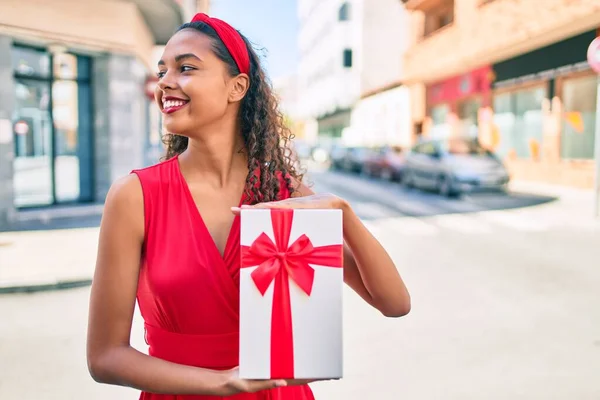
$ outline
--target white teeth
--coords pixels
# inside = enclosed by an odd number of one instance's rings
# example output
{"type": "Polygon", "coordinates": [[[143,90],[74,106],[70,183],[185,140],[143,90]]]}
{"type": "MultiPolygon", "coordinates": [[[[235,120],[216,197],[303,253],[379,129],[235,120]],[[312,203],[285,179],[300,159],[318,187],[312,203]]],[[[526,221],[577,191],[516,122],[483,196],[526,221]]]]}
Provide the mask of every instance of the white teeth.
{"type": "Polygon", "coordinates": [[[177,107],[182,106],[187,103],[185,101],[175,100],[168,100],[163,102],[163,107],[166,108],[177,107]]]}

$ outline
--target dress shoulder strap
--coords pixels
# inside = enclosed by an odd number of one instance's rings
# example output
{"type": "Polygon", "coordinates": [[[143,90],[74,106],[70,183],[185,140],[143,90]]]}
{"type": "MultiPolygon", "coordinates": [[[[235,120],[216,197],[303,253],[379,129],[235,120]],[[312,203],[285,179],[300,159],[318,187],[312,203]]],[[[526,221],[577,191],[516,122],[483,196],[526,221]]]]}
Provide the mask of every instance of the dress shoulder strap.
{"type": "Polygon", "coordinates": [[[159,208],[163,203],[160,198],[168,191],[168,186],[171,181],[172,171],[176,157],[168,160],[158,163],[148,167],[132,170],[131,173],[136,175],[140,181],[142,189],[144,202],[145,243],[147,240],[150,231],[151,233],[153,217],[159,210],[159,208]]]}

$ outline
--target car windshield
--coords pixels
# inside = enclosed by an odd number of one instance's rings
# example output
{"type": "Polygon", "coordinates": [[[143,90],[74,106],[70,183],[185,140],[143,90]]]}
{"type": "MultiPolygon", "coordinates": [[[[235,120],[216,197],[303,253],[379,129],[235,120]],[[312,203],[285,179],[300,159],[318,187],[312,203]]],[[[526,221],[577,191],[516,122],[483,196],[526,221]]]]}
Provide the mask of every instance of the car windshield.
{"type": "Polygon", "coordinates": [[[461,139],[451,139],[446,141],[443,145],[445,151],[450,154],[455,155],[468,155],[485,156],[489,156],[489,152],[477,142],[473,140],[461,139]]]}

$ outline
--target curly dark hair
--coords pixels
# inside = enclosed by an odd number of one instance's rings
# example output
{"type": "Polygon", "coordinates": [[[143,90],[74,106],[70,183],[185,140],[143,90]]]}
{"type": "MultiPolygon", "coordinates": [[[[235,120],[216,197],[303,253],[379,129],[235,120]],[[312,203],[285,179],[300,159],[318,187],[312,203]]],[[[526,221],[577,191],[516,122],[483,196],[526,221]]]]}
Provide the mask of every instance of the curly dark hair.
{"type": "MultiPolygon", "coordinates": [[[[278,174],[282,174],[291,194],[297,189],[291,181],[302,182],[303,176],[291,146],[291,141],[294,136],[284,122],[284,118],[278,106],[278,101],[253,47],[247,38],[240,33],[246,45],[250,59],[249,88],[241,104],[240,117],[245,148],[240,151],[247,151],[249,172],[246,179],[245,194],[246,202],[251,204],[262,202],[279,200],[280,184],[278,174]]],[[[217,57],[228,65],[230,76],[236,76],[241,72],[228,50],[212,27],[201,22],[193,22],[182,25],[178,30],[193,29],[204,34],[212,39],[214,52],[217,57]]],[[[167,147],[165,159],[169,159],[185,151],[188,145],[188,138],[177,134],[167,133],[163,137],[163,142],[167,147]]]]}

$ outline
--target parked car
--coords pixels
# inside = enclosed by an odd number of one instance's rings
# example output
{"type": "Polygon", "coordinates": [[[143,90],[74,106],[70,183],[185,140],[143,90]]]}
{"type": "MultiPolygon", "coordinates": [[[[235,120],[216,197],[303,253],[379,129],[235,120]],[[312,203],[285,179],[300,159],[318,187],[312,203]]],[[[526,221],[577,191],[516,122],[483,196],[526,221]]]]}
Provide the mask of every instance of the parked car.
{"type": "Polygon", "coordinates": [[[345,157],[347,150],[348,149],[340,145],[333,145],[329,150],[329,156],[328,156],[330,164],[330,168],[335,170],[339,170],[343,169],[343,165],[345,157]]]}
{"type": "Polygon", "coordinates": [[[406,156],[404,183],[408,186],[437,190],[441,194],[447,196],[454,196],[469,192],[495,190],[504,190],[509,182],[509,175],[504,165],[493,153],[483,147],[474,139],[457,137],[440,140],[426,140],[414,146],[406,156]]]}
{"type": "Polygon", "coordinates": [[[404,150],[398,146],[385,146],[373,150],[367,157],[363,166],[363,173],[370,176],[379,177],[385,180],[401,181],[405,163],[404,150]]]}
{"type": "Polygon", "coordinates": [[[362,171],[363,166],[365,162],[372,152],[372,150],[368,148],[364,147],[349,147],[345,153],[342,161],[341,162],[342,167],[345,171],[357,173],[362,171]]]}

